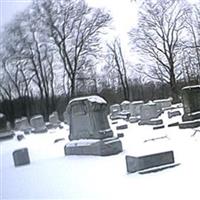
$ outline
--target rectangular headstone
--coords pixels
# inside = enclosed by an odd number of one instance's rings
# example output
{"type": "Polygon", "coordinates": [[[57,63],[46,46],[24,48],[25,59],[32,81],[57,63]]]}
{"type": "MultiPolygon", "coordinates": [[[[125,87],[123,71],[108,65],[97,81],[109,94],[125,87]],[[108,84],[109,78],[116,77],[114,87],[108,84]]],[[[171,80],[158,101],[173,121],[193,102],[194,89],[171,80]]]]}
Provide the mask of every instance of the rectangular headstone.
{"type": "Polygon", "coordinates": [[[15,166],[19,166],[29,164],[30,162],[28,150],[27,148],[24,148],[16,150],[13,152],[13,157],[15,166]]]}
{"type": "Polygon", "coordinates": [[[126,156],[126,160],[127,172],[129,173],[133,173],[138,171],[160,166],[174,163],[174,156],[173,151],[169,151],[165,152],[159,153],[143,156],[139,157],[126,156]]]}

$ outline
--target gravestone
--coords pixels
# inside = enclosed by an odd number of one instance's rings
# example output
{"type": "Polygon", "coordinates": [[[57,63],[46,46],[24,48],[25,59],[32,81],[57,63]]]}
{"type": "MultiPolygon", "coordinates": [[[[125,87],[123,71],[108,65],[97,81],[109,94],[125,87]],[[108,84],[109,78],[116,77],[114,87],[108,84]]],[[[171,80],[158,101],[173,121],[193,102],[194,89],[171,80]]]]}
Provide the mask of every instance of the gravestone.
{"type": "Polygon", "coordinates": [[[141,106],[145,103],[142,101],[135,101],[131,102],[129,107],[130,109],[131,116],[136,116],[134,117],[139,116],[140,116],[141,106]]]}
{"type": "Polygon", "coordinates": [[[69,115],[67,111],[67,109],[63,114],[64,122],[65,124],[69,124],[69,115]]]}
{"type": "Polygon", "coordinates": [[[177,117],[175,116],[180,116],[181,114],[182,113],[178,110],[174,111],[168,111],[168,118],[177,117]]]}
{"type": "Polygon", "coordinates": [[[52,124],[52,127],[55,128],[59,127],[60,121],[58,117],[58,113],[57,112],[53,112],[49,117],[49,123],[52,124]]]}
{"type": "Polygon", "coordinates": [[[47,128],[46,126],[42,115],[35,115],[37,116],[33,116],[30,121],[31,126],[33,127],[32,132],[35,133],[42,133],[47,132],[47,128]]]}
{"type": "Polygon", "coordinates": [[[90,96],[84,97],[76,98],[70,101],[67,107],[69,118],[70,131],[69,138],[71,142],[65,146],[65,154],[68,155],[108,155],[117,153],[122,151],[122,147],[120,139],[113,138],[113,133],[109,125],[107,117],[108,111],[107,106],[107,102],[99,96],[90,96]]]}
{"type": "Polygon", "coordinates": [[[30,133],[32,129],[32,127],[30,125],[27,117],[22,117],[21,120],[21,125],[20,130],[25,132],[26,133],[30,133]]]}
{"type": "Polygon", "coordinates": [[[184,112],[184,114],[182,118],[183,121],[189,121],[197,119],[200,119],[200,85],[196,85],[194,86],[190,86],[182,88],[182,97],[184,112]]]}
{"type": "Polygon", "coordinates": [[[10,139],[14,137],[14,134],[12,130],[11,132],[11,127],[7,126],[9,125],[6,119],[6,116],[4,114],[0,113],[0,140],[10,139]]]}
{"type": "Polygon", "coordinates": [[[124,101],[120,104],[122,112],[123,111],[129,111],[130,107],[130,101],[124,100],[126,101],[124,101]]]}
{"type": "Polygon", "coordinates": [[[158,111],[162,113],[163,111],[171,107],[172,105],[172,98],[167,98],[169,99],[161,99],[155,100],[152,102],[156,103],[158,111]]]}
{"type": "Polygon", "coordinates": [[[15,130],[18,130],[18,132],[21,128],[22,121],[21,118],[19,118],[15,120],[15,130]]]}
{"type": "Polygon", "coordinates": [[[119,104],[113,104],[115,105],[111,105],[110,108],[110,118],[113,119],[119,118],[119,114],[121,110],[121,108],[119,104]]]}
{"type": "Polygon", "coordinates": [[[161,166],[171,164],[175,163],[174,162],[174,156],[173,151],[166,151],[168,152],[164,152],[153,154],[142,156],[140,157],[126,156],[126,163],[127,171],[128,173],[132,173],[147,169],[161,166]]]}
{"type": "Polygon", "coordinates": [[[154,118],[156,118],[161,114],[157,111],[157,107],[156,104],[152,102],[148,102],[148,103],[142,105],[141,108],[141,122],[144,122],[149,121],[154,118]]]}
{"type": "Polygon", "coordinates": [[[13,156],[14,164],[16,167],[19,166],[30,164],[30,162],[28,150],[27,148],[23,148],[21,149],[16,150],[13,152],[13,156]]]}

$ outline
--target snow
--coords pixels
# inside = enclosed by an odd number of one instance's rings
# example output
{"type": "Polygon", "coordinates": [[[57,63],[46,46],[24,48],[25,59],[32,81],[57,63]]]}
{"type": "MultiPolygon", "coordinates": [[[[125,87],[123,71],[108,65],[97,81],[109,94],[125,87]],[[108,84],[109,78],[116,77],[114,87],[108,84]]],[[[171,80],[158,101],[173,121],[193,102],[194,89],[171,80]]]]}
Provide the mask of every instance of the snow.
{"type": "Polygon", "coordinates": [[[182,88],[182,90],[184,90],[196,88],[200,88],[200,85],[195,85],[191,86],[187,86],[182,88]]]}
{"type": "MultiPolygon", "coordinates": [[[[198,131],[193,137],[195,129],[186,129],[182,130],[177,127],[172,127],[168,128],[167,125],[174,122],[181,121],[181,115],[168,119],[166,111],[161,117],[166,125],[164,129],[153,130],[152,126],[145,125],[138,127],[137,123],[131,124],[120,119],[117,124],[110,125],[114,132],[115,136],[122,131],[117,131],[116,126],[123,124],[128,124],[128,129],[123,130],[124,137],[121,139],[123,146],[123,152],[117,155],[101,157],[99,156],[64,156],[64,147],[68,140],[69,128],[66,124],[64,129],[53,129],[46,133],[25,135],[25,139],[19,142],[15,137],[14,139],[0,142],[0,172],[1,182],[0,199],[70,199],[127,199],[136,199],[141,200],[152,199],[156,200],[183,199],[187,199],[198,200],[200,197],[198,180],[200,179],[200,135],[198,131]],[[126,155],[135,156],[147,155],[153,153],[157,153],[170,150],[174,150],[175,162],[180,164],[179,166],[154,173],[144,174],[142,175],[137,173],[127,174],[125,158],[126,155]],[[12,153],[15,149],[28,147],[31,162],[30,165],[19,167],[14,167],[12,153]],[[57,138],[66,138],[64,140],[54,143],[57,138]],[[157,139],[160,137],[166,137],[163,139],[157,139]],[[154,140],[149,140],[153,138],[158,138],[154,140]]],[[[182,112],[182,108],[178,108],[182,112]]]]}
{"type": "Polygon", "coordinates": [[[98,96],[93,95],[93,96],[80,97],[72,99],[69,103],[70,105],[72,102],[79,101],[87,100],[93,103],[106,104],[108,103],[102,98],[98,96]]]}

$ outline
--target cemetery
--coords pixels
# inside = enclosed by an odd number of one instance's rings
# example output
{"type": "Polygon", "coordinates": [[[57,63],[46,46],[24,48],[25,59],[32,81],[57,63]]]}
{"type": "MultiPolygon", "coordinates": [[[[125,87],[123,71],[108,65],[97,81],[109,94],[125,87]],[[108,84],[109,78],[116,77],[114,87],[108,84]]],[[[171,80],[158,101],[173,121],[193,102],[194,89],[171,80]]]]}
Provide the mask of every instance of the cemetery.
{"type": "MultiPolygon", "coordinates": [[[[172,191],[178,185],[188,189],[183,191],[183,196],[198,193],[194,188],[195,186],[188,183],[183,185],[182,178],[189,180],[197,176],[198,167],[200,164],[199,154],[200,146],[200,126],[199,119],[186,121],[184,116],[191,112],[193,104],[189,104],[191,109],[188,112],[188,100],[183,100],[183,107],[178,104],[172,104],[168,102],[165,106],[158,107],[157,102],[153,101],[145,103],[143,101],[130,103],[128,107],[115,105],[108,108],[107,101],[99,96],[88,96],[72,99],[68,104],[63,122],[59,121],[56,112],[51,115],[49,122],[56,126],[61,123],[64,129],[47,129],[46,125],[42,116],[38,115],[32,117],[29,124],[26,118],[16,120],[15,134],[12,139],[7,138],[0,141],[1,153],[2,160],[1,169],[3,172],[3,181],[2,190],[3,198],[29,198],[34,194],[36,198],[65,198],[69,199],[82,197],[89,199],[99,196],[102,199],[127,195],[128,200],[131,194],[132,187],[138,188],[136,192],[137,196],[143,187],[148,188],[148,194],[140,194],[143,199],[151,197],[155,199],[161,199],[166,187],[172,191]],[[131,114],[130,120],[122,118],[113,119],[109,116],[116,112],[125,110],[131,114]],[[78,186],[73,186],[67,187],[74,178],[78,181],[78,186]],[[23,176],[23,185],[9,180],[13,179],[20,180],[23,176]],[[25,136],[24,129],[31,127],[31,133],[25,136]],[[102,184],[106,188],[104,192],[98,191],[102,184]],[[155,187],[160,191],[156,195],[152,192],[155,187]],[[114,191],[108,189],[111,183],[116,190],[114,191]],[[58,185],[63,185],[61,188],[53,187],[54,184],[58,185]],[[193,171],[190,170],[190,163],[193,162],[193,171]],[[49,180],[49,175],[54,183],[52,186],[49,180]],[[136,116],[138,120],[134,121],[131,118],[136,116]],[[15,192],[21,190],[25,191],[21,193],[15,192]],[[169,182],[173,176],[173,183],[169,182]],[[88,187],[83,183],[87,181],[88,187]],[[36,184],[40,179],[40,185],[36,184]],[[159,185],[162,180],[162,186],[159,185]],[[91,183],[95,180],[95,184],[91,183]]],[[[1,130],[8,131],[6,117],[1,113],[1,130]]],[[[166,199],[172,198],[171,194],[167,192],[166,199]]],[[[179,193],[174,192],[178,198],[179,193]]],[[[158,102],[165,102],[165,99],[158,102]]],[[[194,112],[198,112],[197,108],[194,112]]]]}

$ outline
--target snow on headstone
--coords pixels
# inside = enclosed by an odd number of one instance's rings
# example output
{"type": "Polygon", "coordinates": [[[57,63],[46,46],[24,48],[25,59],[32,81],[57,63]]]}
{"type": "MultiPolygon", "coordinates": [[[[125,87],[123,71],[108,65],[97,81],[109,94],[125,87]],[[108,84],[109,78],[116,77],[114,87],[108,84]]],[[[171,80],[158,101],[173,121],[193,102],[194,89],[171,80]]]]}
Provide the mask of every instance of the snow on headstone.
{"type": "Polygon", "coordinates": [[[130,102],[126,100],[124,101],[120,104],[122,112],[123,111],[129,111],[130,107],[130,102]]]}
{"type": "Polygon", "coordinates": [[[119,104],[114,104],[110,106],[110,114],[113,116],[117,115],[121,110],[121,108],[119,104]]]}
{"type": "Polygon", "coordinates": [[[40,133],[47,132],[47,128],[46,126],[42,115],[37,115],[33,117],[32,117],[30,121],[30,123],[33,128],[32,132],[36,133],[40,133]]]}
{"type": "Polygon", "coordinates": [[[27,117],[22,117],[21,120],[21,125],[20,130],[26,132],[32,131],[30,130],[32,129],[30,125],[27,117]]]}
{"type": "Polygon", "coordinates": [[[113,136],[113,132],[110,128],[107,117],[108,112],[107,107],[107,103],[105,100],[98,96],[90,96],[86,97],[76,98],[70,101],[67,107],[67,110],[69,114],[70,133],[69,138],[70,140],[85,139],[101,139],[113,136]]]}
{"type": "Polygon", "coordinates": [[[200,119],[200,85],[196,85],[194,86],[190,86],[182,88],[182,94],[183,106],[184,110],[183,121],[188,121],[198,119],[200,119]]]}

